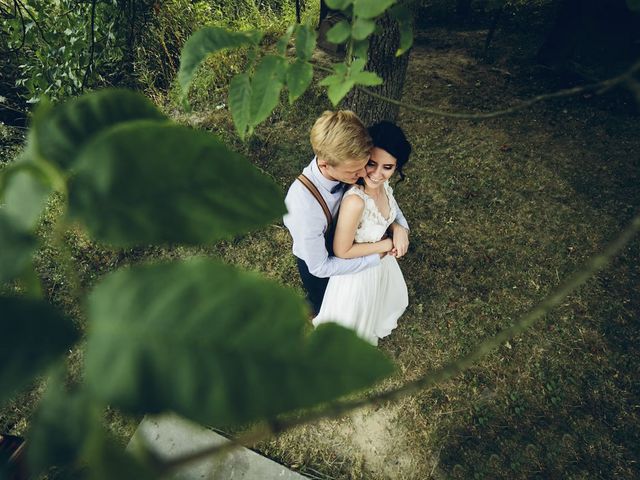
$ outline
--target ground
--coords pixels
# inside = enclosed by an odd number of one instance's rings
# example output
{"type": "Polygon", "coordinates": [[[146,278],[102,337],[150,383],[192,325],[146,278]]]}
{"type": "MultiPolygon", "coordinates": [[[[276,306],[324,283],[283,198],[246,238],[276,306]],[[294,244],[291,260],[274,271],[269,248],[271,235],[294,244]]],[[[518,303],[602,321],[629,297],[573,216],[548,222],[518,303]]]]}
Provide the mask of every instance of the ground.
{"type": "MultiPolygon", "coordinates": [[[[588,95],[541,104],[516,115],[480,122],[450,120],[402,110],[399,121],[415,147],[406,182],[397,185],[396,196],[412,224],[412,250],[401,263],[410,291],[411,304],[395,332],[379,347],[397,361],[399,373],[380,389],[409,381],[468,351],[480,340],[509,325],[603,246],[625,225],[640,202],[637,115],[632,99],[621,91],[602,96],[588,95]]],[[[318,478],[632,478],[637,475],[638,414],[633,406],[639,394],[633,380],[638,368],[633,361],[637,337],[638,241],[610,266],[530,331],[510,342],[461,377],[392,405],[352,413],[348,417],[299,428],[258,446],[260,450],[318,478]]],[[[421,32],[411,57],[403,101],[450,111],[491,111],[564,86],[552,74],[512,47],[520,39],[506,31],[494,44],[490,63],[481,58],[485,30],[453,31],[435,28],[421,32]]],[[[309,157],[275,155],[264,165],[273,174],[287,172],[285,185],[309,157]],[[283,157],[288,166],[276,162],[283,157]]],[[[251,257],[261,248],[252,243],[226,252],[228,258],[251,257]]],[[[281,268],[275,276],[296,285],[292,263],[283,279],[281,268]]],[[[286,236],[274,248],[287,249],[286,236]]]]}
{"type": "MultiPolygon", "coordinates": [[[[614,91],[599,95],[584,95],[542,103],[511,116],[476,122],[454,120],[403,110],[398,120],[415,148],[404,181],[395,187],[396,198],[411,224],[411,249],[401,264],[410,292],[410,305],[393,334],[379,345],[396,363],[398,372],[372,391],[401,385],[471,350],[479,341],[510,325],[617,234],[640,206],[638,110],[626,92],[614,91]]],[[[637,239],[609,267],[526,333],[502,346],[459,377],[399,401],[356,411],[345,417],[300,427],[256,446],[257,450],[311,477],[320,479],[533,478],[636,478],[640,475],[637,446],[640,442],[638,362],[640,295],[640,243],[637,239]]],[[[418,32],[409,67],[403,101],[450,111],[492,111],[565,86],[553,73],[533,63],[537,31],[520,28],[498,32],[487,61],[482,54],[485,30],[430,27],[418,32]]],[[[247,154],[285,189],[312,157],[307,135],[314,119],[329,105],[316,88],[305,95],[295,108],[280,108],[245,146],[234,139],[227,110],[214,108],[223,98],[188,115],[175,113],[177,120],[217,132],[247,154]]],[[[207,249],[207,253],[300,289],[288,234],[280,223],[268,228],[207,249]]],[[[88,244],[78,235],[71,240],[88,286],[103,272],[142,256],[172,255],[176,252],[148,251],[113,252],[88,244]]],[[[16,400],[0,416],[1,430],[24,434],[37,389],[16,400]]],[[[43,274],[48,293],[58,304],[67,304],[64,287],[43,254],[43,274]]],[[[136,421],[109,417],[111,428],[125,440],[136,421]]]]}

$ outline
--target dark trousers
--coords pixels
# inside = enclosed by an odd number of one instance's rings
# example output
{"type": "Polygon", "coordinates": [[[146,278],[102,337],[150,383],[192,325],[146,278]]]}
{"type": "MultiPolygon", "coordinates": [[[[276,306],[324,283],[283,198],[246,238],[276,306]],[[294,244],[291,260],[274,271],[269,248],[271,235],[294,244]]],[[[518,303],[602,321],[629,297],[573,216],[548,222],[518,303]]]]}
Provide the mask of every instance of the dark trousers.
{"type": "Polygon", "coordinates": [[[296,257],[298,268],[307,299],[315,316],[320,310],[324,295],[329,279],[330,278],[320,278],[315,276],[310,273],[306,264],[304,261],[296,257]]]}

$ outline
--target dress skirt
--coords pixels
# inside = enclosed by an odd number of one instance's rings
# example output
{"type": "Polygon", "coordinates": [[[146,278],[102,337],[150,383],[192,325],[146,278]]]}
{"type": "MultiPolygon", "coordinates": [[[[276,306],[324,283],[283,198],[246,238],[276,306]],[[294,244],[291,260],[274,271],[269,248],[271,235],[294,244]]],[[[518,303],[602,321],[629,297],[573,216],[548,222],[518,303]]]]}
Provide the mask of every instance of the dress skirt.
{"type": "Polygon", "coordinates": [[[323,323],[333,322],[354,330],[360,337],[377,346],[378,339],[389,335],[396,326],[399,318],[408,306],[408,291],[401,270],[395,257],[388,255],[381,259],[380,264],[357,273],[331,277],[327,287],[319,314],[312,320],[315,327],[323,323]]]}

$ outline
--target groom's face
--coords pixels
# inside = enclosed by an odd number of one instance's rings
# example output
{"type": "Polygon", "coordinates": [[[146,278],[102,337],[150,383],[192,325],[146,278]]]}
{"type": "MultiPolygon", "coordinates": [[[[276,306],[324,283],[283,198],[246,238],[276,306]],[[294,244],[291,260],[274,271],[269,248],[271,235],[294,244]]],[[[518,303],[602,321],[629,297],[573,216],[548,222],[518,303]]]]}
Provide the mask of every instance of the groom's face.
{"type": "Polygon", "coordinates": [[[353,184],[360,178],[365,176],[365,166],[368,162],[368,158],[360,160],[354,159],[345,161],[335,166],[319,161],[319,165],[322,172],[326,177],[332,180],[340,181],[347,184],[353,184]]]}

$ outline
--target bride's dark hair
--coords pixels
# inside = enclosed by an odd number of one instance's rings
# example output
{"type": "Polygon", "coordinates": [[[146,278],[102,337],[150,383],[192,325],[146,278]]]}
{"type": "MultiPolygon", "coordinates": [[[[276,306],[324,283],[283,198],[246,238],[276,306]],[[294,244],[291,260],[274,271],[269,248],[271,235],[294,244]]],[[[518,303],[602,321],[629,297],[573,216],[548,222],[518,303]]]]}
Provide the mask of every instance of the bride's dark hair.
{"type": "Polygon", "coordinates": [[[375,147],[381,148],[396,158],[397,163],[396,170],[400,177],[398,183],[404,180],[405,176],[403,172],[404,165],[408,162],[412,147],[401,128],[389,121],[381,121],[369,127],[367,130],[373,141],[375,147]]]}

